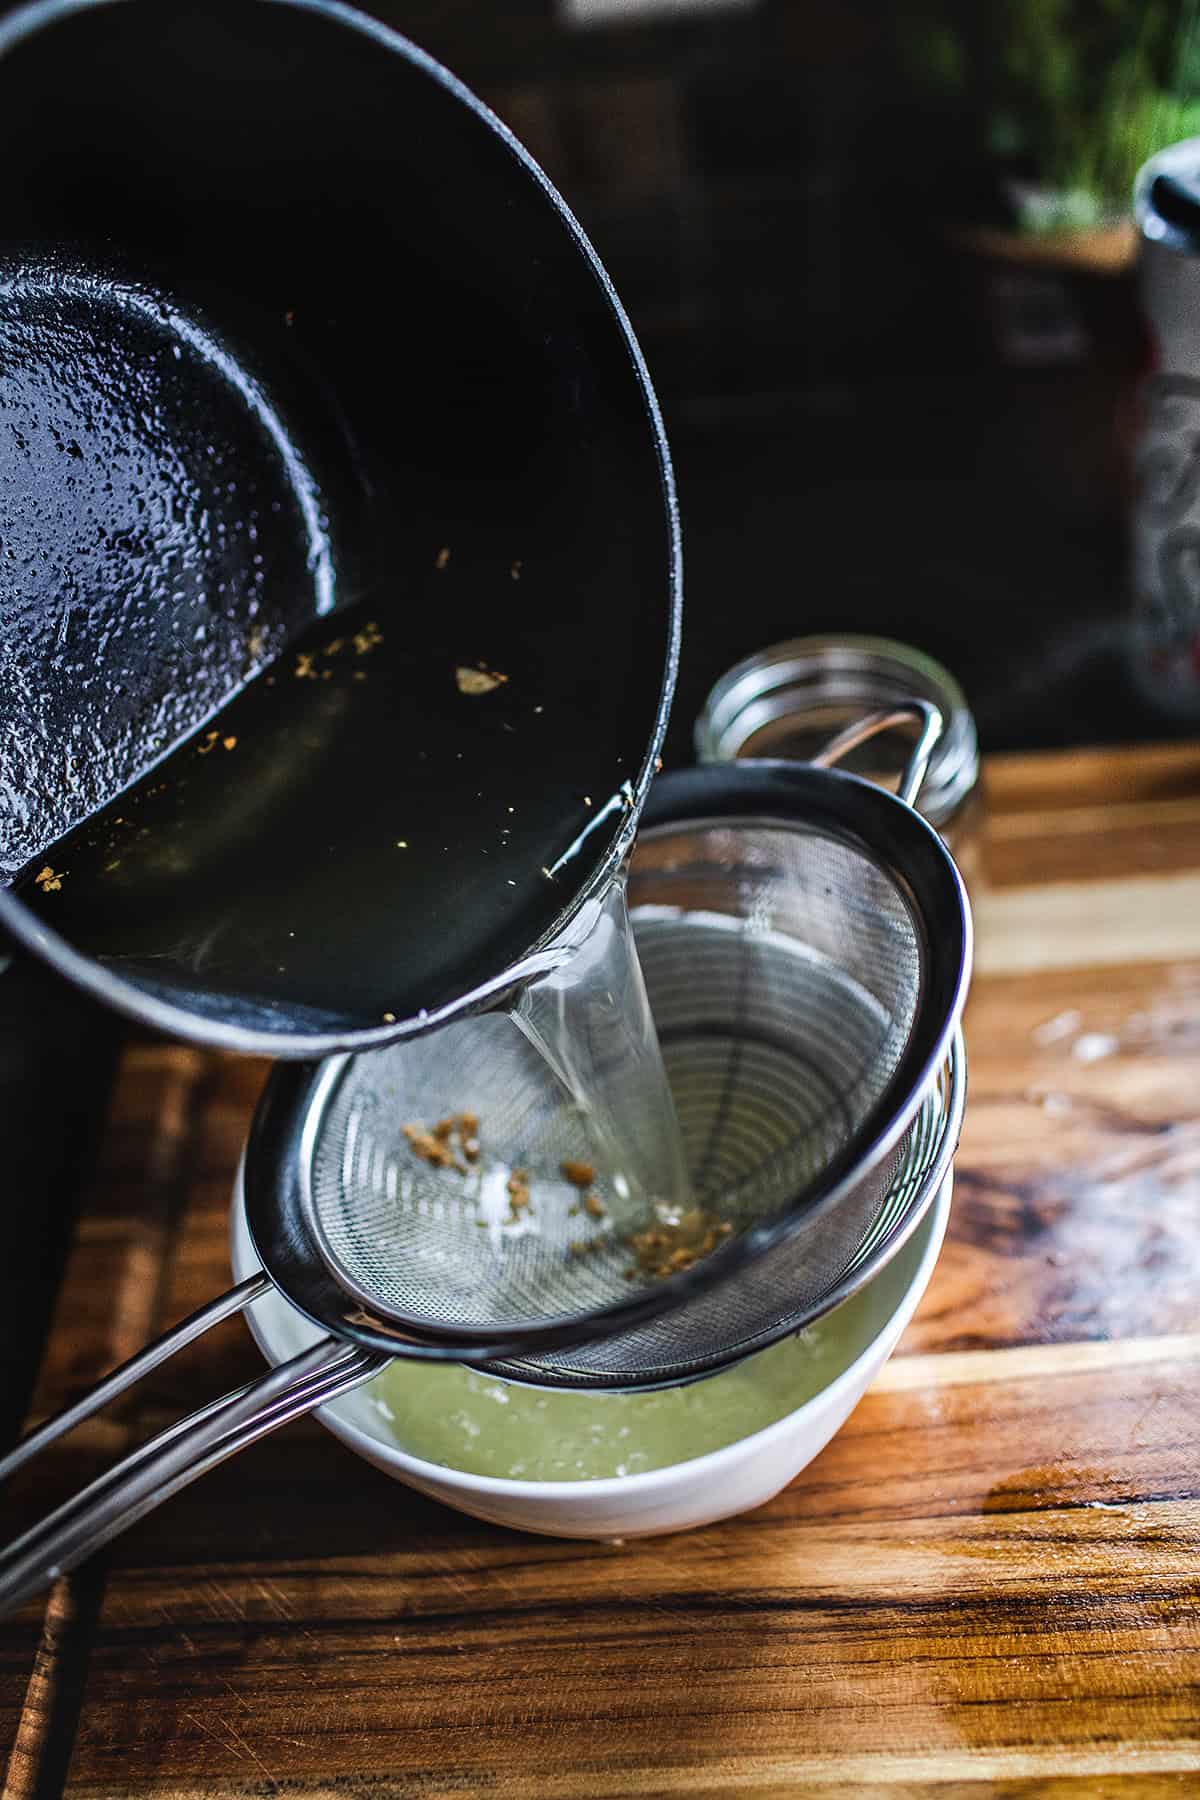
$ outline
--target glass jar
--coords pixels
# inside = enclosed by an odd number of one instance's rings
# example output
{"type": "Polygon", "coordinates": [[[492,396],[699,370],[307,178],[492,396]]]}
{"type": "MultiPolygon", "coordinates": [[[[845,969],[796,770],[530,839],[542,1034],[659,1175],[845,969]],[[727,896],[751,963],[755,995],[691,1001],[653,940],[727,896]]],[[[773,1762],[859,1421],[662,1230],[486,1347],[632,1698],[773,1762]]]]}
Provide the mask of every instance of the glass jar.
{"type": "MultiPolygon", "coordinates": [[[[878,637],[847,635],[798,638],[766,648],[738,663],[715,683],[695,727],[695,749],[700,762],[761,758],[808,760],[834,735],[863,714],[918,698],[936,705],[945,720],[945,732],[934,751],[917,803],[918,810],[942,835],[969,881],[977,874],[980,760],[975,722],[959,684],[940,664],[914,648],[878,637]]],[[[892,788],[907,757],[908,741],[893,759],[886,755],[891,733],[859,746],[840,766],[892,788]]]]}

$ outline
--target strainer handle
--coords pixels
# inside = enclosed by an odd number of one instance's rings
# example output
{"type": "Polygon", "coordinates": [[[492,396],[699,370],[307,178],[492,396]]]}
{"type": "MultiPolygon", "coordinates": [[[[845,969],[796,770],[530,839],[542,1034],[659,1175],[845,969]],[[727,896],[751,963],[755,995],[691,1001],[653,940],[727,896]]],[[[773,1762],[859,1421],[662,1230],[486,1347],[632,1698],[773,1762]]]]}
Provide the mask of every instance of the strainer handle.
{"type": "Polygon", "coordinates": [[[330,1337],[172,1425],[118,1463],[0,1553],[0,1616],[19,1606],[46,1584],[69,1570],[159,1504],[217,1464],[278,1427],[366,1381],[391,1359],[330,1337]]]}
{"type": "Polygon", "coordinates": [[[913,700],[887,710],[872,713],[845,728],[810,759],[814,767],[832,767],[854,748],[884,731],[903,724],[916,724],[918,728],[917,740],[900,778],[897,795],[906,805],[914,806],[925,778],[932,753],[944,733],[945,725],[943,715],[937,707],[925,701],[913,700]]]}
{"type": "Polygon", "coordinates": [[[192,1314],[117,1367],[80,1398],[28,1433],[0,1460],[0,1484],[43,1449],[121,1395],[136,1382],[218,1322],[244,1309],[273,1286],[268,1276],[261,1270],[192,1314]]]}

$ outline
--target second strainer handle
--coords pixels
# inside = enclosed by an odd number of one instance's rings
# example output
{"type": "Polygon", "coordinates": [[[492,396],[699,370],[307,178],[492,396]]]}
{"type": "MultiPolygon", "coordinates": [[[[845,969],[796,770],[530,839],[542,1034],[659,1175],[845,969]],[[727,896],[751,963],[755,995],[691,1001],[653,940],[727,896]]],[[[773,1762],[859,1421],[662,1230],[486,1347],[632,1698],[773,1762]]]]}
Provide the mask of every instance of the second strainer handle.
{"type": "Polygon", "coordinates": [[[846,727],[824,746],[811,760],[813,766],[827,768],[833,766],[857,746],[884,731],[902,724],[916,724],[918,728],[917,740],[900,778],[896,794],[906,805],[914,806],[925,778],[932,753],[944,733],[945,723],[941,711],[930,703],[915,699],[892,708],[872,713],[846,727]]]}
{"type": "Polygon", "coordinates": [[[365,1382],[391,1359],[329,1337],[219,1400],[211,1402],[141,1446],[0,1553],[0,1617],[8,1613],[200,1475],[265,1434],[365,1382]]]}

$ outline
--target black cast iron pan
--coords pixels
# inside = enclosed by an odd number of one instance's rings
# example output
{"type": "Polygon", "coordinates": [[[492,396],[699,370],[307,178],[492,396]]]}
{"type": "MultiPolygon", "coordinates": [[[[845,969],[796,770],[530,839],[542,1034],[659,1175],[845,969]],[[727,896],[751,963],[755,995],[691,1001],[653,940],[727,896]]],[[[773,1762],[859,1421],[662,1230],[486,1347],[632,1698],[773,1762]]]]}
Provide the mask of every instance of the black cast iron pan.
{"type": "Polygon", "coordinates": [[[151,0],[48,0],[0,21],[0,928],[111,1006],[184,1037],[305,1058],[413,1032],[507,990],[623,852],[654,767],[674,678],[680,597],[678,527],[666,444],[642,360],[611,284],[550,183],[495,118],[453,78],[395,33],[326,0],[224,0],[179,8],[151,0]]]}

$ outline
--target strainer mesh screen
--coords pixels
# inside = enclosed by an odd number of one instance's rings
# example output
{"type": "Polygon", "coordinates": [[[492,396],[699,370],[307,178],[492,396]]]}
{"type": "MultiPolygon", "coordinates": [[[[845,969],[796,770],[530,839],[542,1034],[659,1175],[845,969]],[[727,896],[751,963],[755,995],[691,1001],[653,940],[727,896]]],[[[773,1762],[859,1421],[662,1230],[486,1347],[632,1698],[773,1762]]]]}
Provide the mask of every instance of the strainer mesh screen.
{"type": "MultiPolygon", "coordinates": [[[[698,1203],[739,1233],[786,1211],[865,1122],[897,1068],[921,997],[924,941],[907,893],[863,848],[811,828],[739,821],[681,826],[652,833],[640,842],[628,890],[636,938],[698,1203]]],[[[415,1327],[469,1325],[506,1332],[602,1308],[656,1279],[637,1267],[627,1236],[641,1225],[601,1169],[595,1184],[606,1214],[593,1220],[560,1170],[564,1160],[589,1158],[585,1120],[529,1042],[506,1015],[489,1015],[450,1025],[429,1037],[350,1060],[324,1109],[310,1165],[313,1210],[334,1268],[377,1307],[415,1327]],[[414,1154],[402,1131],[465,1110],[478,1114],[482,1154],[465,1172],[433,1168],[414,1154]],[[513,1170],[527,1171],[533,1202],[514,1217],[507,1187],[513,1170]]],[[[532,1356],[513,1370],[570,1383],[668,1380],[777,1336],[810,1315],[879,1232],[921,1126],[920,1113],[898,1147],[841,1199],[737,1274],[647,1325],[572,1350],[532,1356]]]]}

